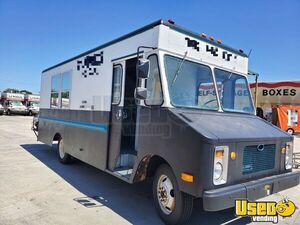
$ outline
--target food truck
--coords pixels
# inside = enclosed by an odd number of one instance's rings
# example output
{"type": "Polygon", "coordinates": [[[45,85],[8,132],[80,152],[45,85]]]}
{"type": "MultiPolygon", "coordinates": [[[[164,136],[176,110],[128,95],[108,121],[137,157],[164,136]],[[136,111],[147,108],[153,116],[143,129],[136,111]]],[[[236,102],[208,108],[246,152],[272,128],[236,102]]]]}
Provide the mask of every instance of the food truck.
{"type": "Polygon", "coordinates": [[[161,219],[168,224],[178,224],[188,220],[193,210],[194,199],[202,197],[204,211],[219,211],[234,206],[236,199],[254,200],[299,185],[299,172],[292,171],[293,137],[255,115],[255,111],[247,79],[248,69],[248,56],[242,51],[225,45],[220,41],[203,34],[198,34],[176,25],[173,21],[160,20],[42,71],[40,112],[38,122],[38,140],[56,148],[59,160],[65,164],[76,158],[131,184],[153,177],[152,187],[154,204],[161,219]]]}
{"type": "Polygon", "coordinates": [[[28,111],[28,115],[30,115],[30,116],[38,114],[39,110],[40,95],[39,97],[39,95],[27,94],[26,94],[24,98],[24,105],[27,107],[28,111]]]}
{"type": "Polygon", "coordinates": [[[2,93],[1,96],[1,101],[0,101],[4,109],[4,113],[6,113],[6,115],[16,114],[27,115],[28,113],[28,109],[22,103],[24,100],[24,94],[18,93],[2,93]]]}
{"type": "Polygon", "coordinates": [[[280,105],[282,106],[274,106],[273,109],[273,123],[283,130],[287,131],[288,133],[292,135],[300,132],[300,105],[298,106],[280,105]]]}

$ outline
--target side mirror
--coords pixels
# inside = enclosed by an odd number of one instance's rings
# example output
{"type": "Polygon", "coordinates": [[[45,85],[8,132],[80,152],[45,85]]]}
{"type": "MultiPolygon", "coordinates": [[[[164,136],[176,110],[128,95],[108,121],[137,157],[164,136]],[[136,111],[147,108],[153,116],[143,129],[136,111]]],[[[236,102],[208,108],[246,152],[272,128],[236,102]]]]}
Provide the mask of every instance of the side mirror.
{"type": "Polygon", "coordinates": [[[134,95],[136,100],[146,100],[147,98],[148,93],[146,88],[138,87],[135,89],[135,91],[134,95]]]}
{"type": "Polygon", "coordinates": [[[145,59],[140,59],[138,60],[137,69],[137,77],[140,79],[147,79],[149,76],[149,72],[150,64],[149,60],[145,59]]]}

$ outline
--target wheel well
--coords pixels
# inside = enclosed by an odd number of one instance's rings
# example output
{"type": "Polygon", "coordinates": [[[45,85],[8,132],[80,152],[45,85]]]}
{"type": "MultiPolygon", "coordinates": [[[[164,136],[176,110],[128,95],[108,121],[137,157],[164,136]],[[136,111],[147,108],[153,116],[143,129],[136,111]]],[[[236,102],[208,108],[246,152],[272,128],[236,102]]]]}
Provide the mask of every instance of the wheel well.
{"type": "Polygon", "coordinates": [[[54,136],[53,141],[58,141],[62,138],[61,137],[60,133],[56,133],[54,136]]]}
{"type": "Polygon", "coordinates": [[[154,176],[155,172],[157,169],[161,164],[165,164],[169,165],[167,161],[161,157],[156,155],[154,156],[152,156],[149,162],[147,170],[147,177],[151,177],[154,176]]]}
{"type": "Polygon", "coordinates": [[[292,130],[293,133],[296,131],[292,128],[288,128],[287,131],[292,130]]]}

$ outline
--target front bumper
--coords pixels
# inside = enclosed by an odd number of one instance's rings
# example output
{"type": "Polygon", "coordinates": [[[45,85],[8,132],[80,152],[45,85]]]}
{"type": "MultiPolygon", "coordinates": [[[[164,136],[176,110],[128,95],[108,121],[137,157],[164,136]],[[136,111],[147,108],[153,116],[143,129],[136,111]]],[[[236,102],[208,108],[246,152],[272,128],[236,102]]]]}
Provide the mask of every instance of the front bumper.
{"type": "Polygon", "coordinates": [[[31,111],[33,115],[37,115],[39,112],[39,110],[33,109],[31,111]]]}
{"type": "Polygon", "coordinates": [[[211,190],[204,191],[203,198],[203,206],[204,210],[209,211],[217,211],[232,207],[235,205],[235,199],[249,199],[247,200],[252,201],[266,196],[298,185],[300,181],[300,171],[296,172],[291,172],[287,173],[264,178],[248,182],[211,190]],[[269,191],[266,190],[266,186],[270,187],[269,191]]]}

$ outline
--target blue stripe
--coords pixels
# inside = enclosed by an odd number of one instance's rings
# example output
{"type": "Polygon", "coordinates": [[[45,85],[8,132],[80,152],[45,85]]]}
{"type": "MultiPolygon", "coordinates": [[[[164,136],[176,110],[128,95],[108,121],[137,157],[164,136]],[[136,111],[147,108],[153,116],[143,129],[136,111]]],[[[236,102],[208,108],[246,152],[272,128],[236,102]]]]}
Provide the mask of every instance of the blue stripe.
{"type": "Polygon", "coordinates": [[[39,120],[48,122],[61,124],[63,125],[76,127],[81,128],[94,130],[102,132],[107,132],[107,125],[103,124],[92,123],[88,123],[76,121],[65,120],[61,119],[45,117],[39,117],[39,120]]]}

